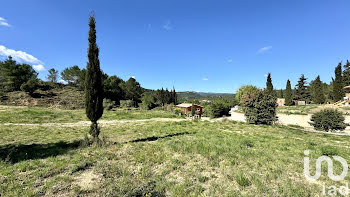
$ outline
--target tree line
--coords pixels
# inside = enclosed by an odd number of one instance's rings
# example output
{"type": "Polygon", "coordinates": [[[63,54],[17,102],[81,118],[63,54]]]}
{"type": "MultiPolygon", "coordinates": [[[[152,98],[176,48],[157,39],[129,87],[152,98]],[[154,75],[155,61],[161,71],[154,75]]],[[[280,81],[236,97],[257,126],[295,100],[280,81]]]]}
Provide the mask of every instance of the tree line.
{"type": "Polygon", "coordinates": [[[345,95],[344,87],[350,85],[350,63],[347,59],[346,64],[342,65],[341,61],[335,68],[334,73],[335,77],[332,77],[332,81],[328,84],[322,81],[319,75],[313,80],[309,83],[307,82],[307,78],[302,74],[293,90],[289,79],[287,80],[285,90],[275,91],[275,95],[278,95],[279,98],[285,98],[285,105],[289,106],[294,105],[294,101],[304,101],[307,103],[323,104],[327,102],[336,102],[342,100],[345,95]]]}

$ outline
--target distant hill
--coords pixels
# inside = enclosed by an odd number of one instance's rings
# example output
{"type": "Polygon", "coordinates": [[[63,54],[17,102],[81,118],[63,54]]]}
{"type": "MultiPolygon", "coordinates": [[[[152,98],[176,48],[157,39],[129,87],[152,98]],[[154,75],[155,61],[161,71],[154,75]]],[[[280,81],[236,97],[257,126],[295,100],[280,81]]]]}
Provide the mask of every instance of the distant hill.
{"type": "Polygon", "coordinates": [[[234,97],[234,94],[226,93],[214,93],[200,92],[186,91],[184,92],[177,92],[178,97],[178,101],[181,102],[196,100],[214,100],[222,98],[231,99],[235,98],[234,97]]]}

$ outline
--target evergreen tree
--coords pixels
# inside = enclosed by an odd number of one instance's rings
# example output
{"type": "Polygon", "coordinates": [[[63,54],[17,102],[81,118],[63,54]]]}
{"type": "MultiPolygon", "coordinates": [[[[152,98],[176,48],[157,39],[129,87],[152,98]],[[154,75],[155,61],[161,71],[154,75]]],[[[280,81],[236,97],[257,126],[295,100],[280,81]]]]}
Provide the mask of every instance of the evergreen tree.
{"type": "Polygon", "coordinates": [[[272,85],[271,73],[268,73],[266,85],[266,90],[268,94],[274,95],[273,84],[272,85]]]}
{"type": "Polygon", "coordinates": [[[308,79],[303,76],[303,73],[299,80],[297,86],[296,84],[295,95],[295,99],[301,101],[310,102],[311,98],[311,94],[308,88],[306,80],[308,79]]]}
{"type": "Polygon", "coordinates": [[[51,70],[48,70],[49,73],[47,77],[48,81],[53,83],[57,83],[58,77],[58,71],[53,68],[49,69],[51,70]]]}
{"type": "Polygon", "coordinates": [[[78,83],[79,76],[81,72],[80,68],[76,65],[74,65],[74,66],[66,68],[61,72],[61,76],[62,80],[66,81],[68,84],[76,86],[78,83]]]}
{"type": "Polygon", "coordinates": [[[173,104],[176,105],[177,103],[177,95],[174,87],[173,86],[173,91],[172,96],[173,104]]]}
{"type": "Polygon", "coordinates": [[[335,101],[339,101],[342,100],[345,95],[344,89],[343,89],[344,87],[342,75],[342,65],[340,62],[337,67],[335,69],[335,78],[333,84],[333,89],[334,99],[335,101]]]}
{"type": "Polygon", "coordinates": [[[283,91],[281,88],[280,93],[280,98],[284,98],[283,91]]]}
{"type": "Polygon", "coordinates": [[[103,90],[102,77],[102,73],[100,69],[99,54],[99,49],[96,43],[95,17],[91,14],[89,21],[89,35],[88,42],[89,40],[88,56],[88,60],[86,72],[85,83],[85,96],[86,114],[92,123],[90,129],[90,133],[96,141],[100,132],[99,128],[97,124],[97,120],[102,116],[103,112],[103,90]]]}
{"type": "Polygon", "coordinates": [[[315,80],[312,83],[312,98],[313,102],[317,104],[321,104],[325,103],[325,99],[326,99],[324,94],[323,85],[322,81],[320,80],[320,76],[317,76],[315,80]]]}
{"type": "Polygon", "coordinates": [[[344,86],[349,86],[350,84],[350,62],[347,60],[346,64],[344,66],[343,76],[343,80],[344,86]]]}
{"type": "Polygon", "coordinates": [[[270,125],[277,121],[276,110],[277,105],[275,96],[270,94],[266,91],[262,91],[258,90],[257,91],[250,93],[249,93],[242,97],[243,109],[246,119],[247,122],[253,124],[265,124],[270,125]]]}
{"type": "Polygon", "coordinates": [[[143,90],[140,84],[136,80],[135,78],[131,77],[130,76],[129,80],[124,83],[123,86],[126,96],[126,98],[135,102],[139,102],[141,98],[142,92],[143,94],[143,90]]]}
{"type": "Polygon", "coordinates": [[[192,118],[195,114],[195,107],[194,102],[192,102],[191,111],[192,118]]]}
{"type": "Polygon", "coordinates": [[[292,92],[290,80],[288,79],[287,81],[285,95],[285,104],[286,106],[290,106],[293,105],[293,101],[292,100],[293,94],[292,92]]]}
{"type": "Polygon", "coordinates": [[[29,81],[30,80],[36,80],[37,78],[38,73],[33,69],[33,67],[27,64],[19,64],[9,56],[5,61],[1,62],[0,63],[0,86],[2,91],[15,91],[20,90],[21,85],[29,81]]]}

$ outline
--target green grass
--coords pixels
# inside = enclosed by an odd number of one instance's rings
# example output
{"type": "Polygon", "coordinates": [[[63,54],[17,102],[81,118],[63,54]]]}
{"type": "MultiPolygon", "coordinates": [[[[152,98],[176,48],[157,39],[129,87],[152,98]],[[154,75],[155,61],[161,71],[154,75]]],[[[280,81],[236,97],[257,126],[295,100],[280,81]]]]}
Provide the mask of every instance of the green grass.
{"type": "MultiPolygon", "coordinates": [[[[0,105],[0,123],[49,123],[53,122],[58,123],[69,123],[81,121],[88,121],[84,110],[69,110],[55,109],[40,107],[8,106],[0,105]]],[[[105,110],[101,120],[123,120],[127,119],[129,120],[140,119],[163,118],[178,118],[180,117],[170,112],[164,111],[156,111],[136,110],[116,109],[115,111],[111,111],[105,110]]]]}
{"type": "MultiPolygon", "coordinates": [[[[114,125],[104,125],[101,129],[101,134],[110,144],[103,147],[89,147],[81,146],[80,141],[88,131],[88,127],[30,126],[0,126],[0,193],[4,196],[37,196],[41,195],[54,196],[98,196],[219,196],[321,196],[322,188],[321,181],[339,186],[345,182],[333,182],[324,175],[316,182],[308,182],[303,176],[303,166],[304,150],[309,149],[312,162],[319,156],[337,154],[350,162],[349,136],[335,136],[306,132],[279,126],[257,126],[227,121],[223,122],[194,121],[168,122],[148,121],[150,122],[121,122],[114,125]]],[[[124,117],[135,117],[130,110],[124,117]]],[[[341,171],[340,166],[336,165],[336,174],[341,171]]],[[[314,161],[310,166],[314,173],[314,161]]],[[[348,175],[345,181],[349,181],[348,175]]]]}

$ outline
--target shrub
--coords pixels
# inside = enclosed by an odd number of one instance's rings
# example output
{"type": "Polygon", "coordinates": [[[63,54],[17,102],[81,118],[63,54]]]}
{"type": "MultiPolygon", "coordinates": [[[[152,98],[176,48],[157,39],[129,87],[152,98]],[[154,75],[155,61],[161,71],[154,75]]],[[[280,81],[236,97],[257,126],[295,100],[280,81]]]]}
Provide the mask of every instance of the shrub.
{"type": "Polygon", "coordinates": [[[232,106],[227,102],[224,100],[218,100],[216,101],[215,101],[210,105],[209,110],[210,111],[209,114],[211,118],[215,118],[224,116],[225,115],[229,115],[229,112],[232,106]]]}
{"type": "Polygon", "coordinates": [[[175,114],[179,115],[183,115],[183,111],[179,108],[175,108],[174,111],[175,114]]]}
{"type": "Polygon", "coordinates": [[[113,101],[110,99],[104,99],[103,101],[103,105],[104,109],[109,110],[113,109],[114,105],[115,105],[114,101],[113,101]]]}
{"type": "Polygon", "coordinates": [[[344,121],[345,121],[345,119],[342,113],[335,109],[324,109],[312,115],[310,125],[311,125],[317,130],[322,130],[327,132],[330,131],[340,130],[341,131],[345,129],[347,125],[344,121]]]}
{"type": "Polygon", "coordinates": [[[270,125],[277,121],[276,112],[277,103],[276,102],[276,97],[272,95],[265,91],[258,90],[254,90],[256,91],[246,93],[242,98],[243,110],[246,117],[247,122],[253,124],[265,124],[270,125]]]}
{"type": "Polygon", "coordinates": [[[37,88],[38,88],[38,84],[36,80],[32,79],[30,80],[29,80],[25,83],[22,84],[20,88],[21,88],[22,91],[26,92],[30,95],[32,95],[37,88]]]}
{"type": "Polygon", "coordinates": [[[120,100],[120,107],[125,108],[136,107],[136,102],[131,100],[120,100]]]}

